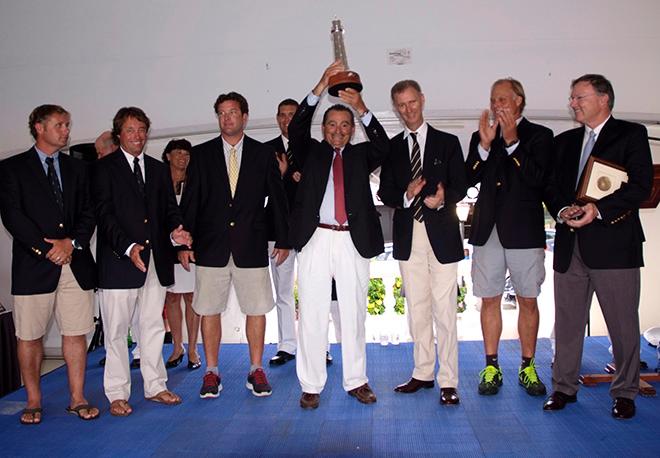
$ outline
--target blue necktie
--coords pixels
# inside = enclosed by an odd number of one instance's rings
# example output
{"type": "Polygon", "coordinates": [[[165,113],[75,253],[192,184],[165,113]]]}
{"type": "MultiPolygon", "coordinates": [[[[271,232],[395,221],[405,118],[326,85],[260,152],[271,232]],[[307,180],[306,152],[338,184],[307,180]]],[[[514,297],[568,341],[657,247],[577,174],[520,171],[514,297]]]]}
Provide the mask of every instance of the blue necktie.
{"type": "Polygon", "coordinates": [[[49,183],[57,204],[61,211],[63,211],[63,196],[59,181],[54,166],[54,159],[51,157],[46,157],[45,161],[47,165],[47,175],[49,183]]]}
{"type": "Polygon", "coordinates": [[[579,184],[580,178],[590,155],[593,149],[596,140],[596,136],[594,131],[592,130],[586,143],[581,156],[580,159],[578,173],[577,178],[576,189],[579,184]]]}

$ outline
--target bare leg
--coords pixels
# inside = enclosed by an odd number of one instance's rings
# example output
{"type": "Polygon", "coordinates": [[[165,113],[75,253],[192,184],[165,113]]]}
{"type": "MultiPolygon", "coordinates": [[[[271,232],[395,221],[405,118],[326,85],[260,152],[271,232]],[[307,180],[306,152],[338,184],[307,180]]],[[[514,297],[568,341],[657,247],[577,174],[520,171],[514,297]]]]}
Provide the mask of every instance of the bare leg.
{"type": "Polygon", "coordinates": [[[502,295],[488,298],[482,298],[481,319],[481,324],[484,341],[485,355],[492,355],[497,353],[502,330],[501,301],[502,295]]]}
{"type": "Polygon", "coordinates": [[[522,357],[532,358],[535,354],[539,325],[539,312],[536,298],[525,298],[517,295],[518,302],[520,306],[518,321],[518,331],[520,340],[522,357]]]}
{"type": "Polygon", "coordinates": [[[222,331],[221,328],[221,318],[219,313],[218,315],[201,316],[201,329],[206,360],[207,367],[218,367],[218,357],[222,331]]]}
{"type": "Polygon", "coordinates": [[[265,331],[266,323],[266,319],[265,315],[253,316],[248,315],[246,318],[246,333],[249,347],[250,361],[252,365],[261,366],[264,348],[265,331]]]}
{"type": "MultiPolygon", "coordinates": [[[[28,341],[17,338],[17,353],[21,374],[27,394],[27,404],[26,408],[31,409],[41,407],[40,376],[41,365],[43,358],[43,345],[42,338],[28,341]]],[[[31,418],[33,422],[37,423],[41,421],[41,414],[36,414],[33,416],[25,416],[26,421],[31,418]]]]}
{"type": "Polygon", "coordinates": [[[199,355],[197,349],[197,343],[200,325],[200,316],[192,310],[193,293],[183,293],[183,297],[185,305],[185,314],[188,337],[188,360],[194,362],[200,361],[199,355]]]}
{"type": "MultiPolygon", "coordinates": [[[[69,407],[73,408],[83,404],[87,404],[87,400],[84,396],[84,390],[85,374],[87,355],[87,344],[85,334],[78,336],[62,336],[62,346],[63,354],[66,364],[69,383],[70,395],[70,403],[69,407]]],[[[91,418],[97,416],[99,412],[98,408],[94,407],[87,410],[82,410],[79,415],[84,418],[91,418]]]]}
{"type": "Polygon", "coordinates": [[[168,361],[174,361],[183,353],[182,322],[182,312],[180,304],[182,294],[178,293],[166,292],[165,303],[167,317],[173,342],[173,349],[172,353],[168,359],[168,361]]]}

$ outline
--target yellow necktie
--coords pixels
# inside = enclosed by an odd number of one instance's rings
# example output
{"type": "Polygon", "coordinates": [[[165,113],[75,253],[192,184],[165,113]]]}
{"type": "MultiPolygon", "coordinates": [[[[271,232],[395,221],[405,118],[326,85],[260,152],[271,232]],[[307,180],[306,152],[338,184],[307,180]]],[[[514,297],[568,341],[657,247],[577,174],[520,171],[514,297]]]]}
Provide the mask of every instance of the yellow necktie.
{"type": "Polygon", "coordinates": [[[229,169],[228,171],[230,188],[232,197],[234,196],[238,180],[239,168],[237,156],[237,152],[235,148],[231,146],[229,154],[229,169]]]}

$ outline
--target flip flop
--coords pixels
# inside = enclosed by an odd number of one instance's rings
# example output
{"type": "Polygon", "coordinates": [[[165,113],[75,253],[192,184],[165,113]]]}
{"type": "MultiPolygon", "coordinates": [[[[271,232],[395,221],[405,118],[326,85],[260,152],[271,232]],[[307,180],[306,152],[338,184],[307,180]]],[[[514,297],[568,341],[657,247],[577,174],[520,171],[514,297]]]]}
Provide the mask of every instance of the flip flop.
{"type": "Polygon", "coordinates": [[[80,419],[86,421],[95,420],[101,415],[99,411],[95,416],[89,417],[84,417],[81,413],[82,410],[87,410],[88,414],[95,407],[88,404],[81,404],[75,407],[67,407],[65,412],[75,415],[80,419]]]}
{"type": "Polygon", "coordinates": [[[156,396],[146,398],[147,400],[168,405],[176,405],[182,402],[180,397],[172,392],[168,390],[160,391],[156,396]],[[166,395],[170,395],[170,397],[166,397],[166,395]]]}
{"type": "Polygon", "coordinates": [[[110,411],[111,415],[125,417],[131,414],[132,410],[130,406],[126,400],[115,400],[111,402],[110,411]]]}
{"type": "Polygon", "coordinates": [[[26,408],[22,410],[21,416],[19,420],[21,424],[26,425],[36,425],[41,423],[42,417],[42,407],[36,408],[26,408]],[[22,416],[27,414],[32,416],[32,422],[24,421],[22,416]],[[40,414],[38,421],[36,421],[36,414],[40,414]]]}

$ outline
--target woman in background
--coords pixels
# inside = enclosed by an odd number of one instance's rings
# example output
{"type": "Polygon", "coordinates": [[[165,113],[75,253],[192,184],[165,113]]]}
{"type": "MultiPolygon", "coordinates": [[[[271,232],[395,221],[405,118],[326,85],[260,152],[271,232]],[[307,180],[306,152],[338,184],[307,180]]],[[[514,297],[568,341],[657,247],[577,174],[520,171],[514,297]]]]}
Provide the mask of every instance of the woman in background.
{"type": "MultiPolygon", "coordinates": [[[[200,324],[200,316],[193,311],[192,306],[195,283],[195,265],[191,264],[190,272],[186,271],[180,264],[175,263],[175,284],[168,288],[165,299],[165,308],[173,343],[173,351],[166,363],[167,368],[175,368],[182,362],[185,349],[183,344],[181,299],[183,298],[185,305],[185,314],[188,337],[188,370],[198,369],[201,365],[200,357],[197,351],[197,341],[200,324]]],[[[167,144],[162,156],[162,161],[169,165],[177,202],[180,203],[186,179],[186,170],[190,161],[191,146],[190,142],[184,139],[174,139],[167,144]]]]}

